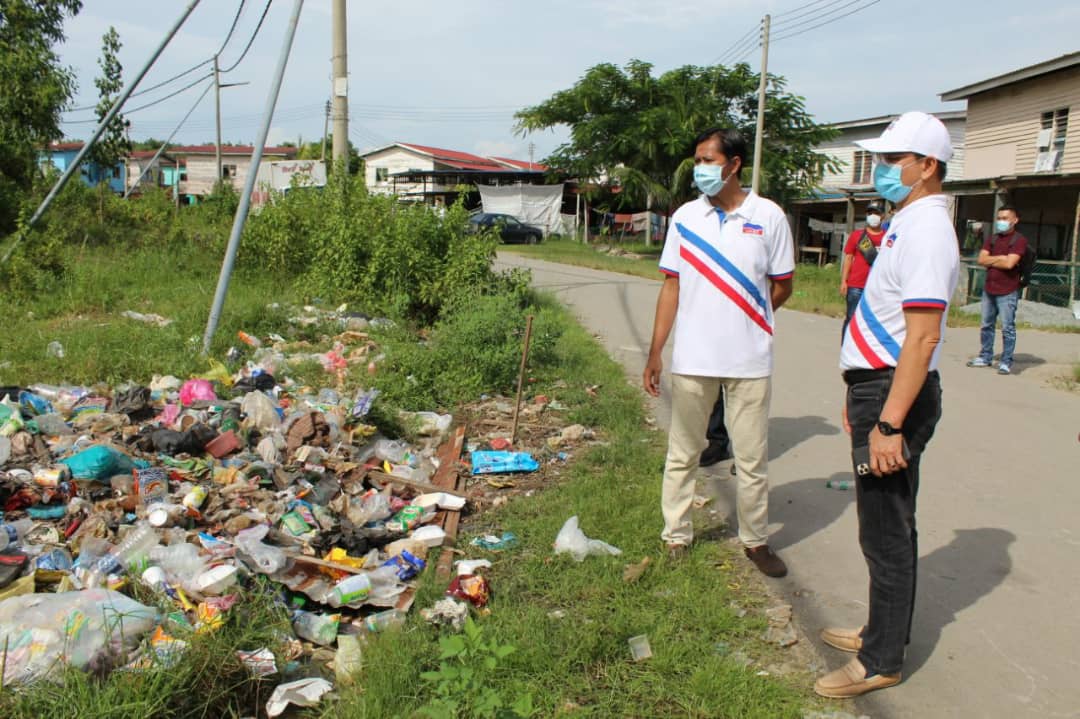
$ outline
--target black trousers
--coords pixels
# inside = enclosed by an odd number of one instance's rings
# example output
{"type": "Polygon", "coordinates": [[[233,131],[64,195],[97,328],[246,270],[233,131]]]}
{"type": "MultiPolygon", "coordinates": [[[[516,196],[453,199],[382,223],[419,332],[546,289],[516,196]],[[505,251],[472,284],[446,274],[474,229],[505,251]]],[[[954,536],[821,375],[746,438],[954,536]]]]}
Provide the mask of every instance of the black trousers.
{"type": "MultiPolygon", "coordinates": [[[[869,569],[869,617],[862,636],[863,644],[858,656],[869,674],[896,674],[903,664],[905,646],[909,643],[916,589],[917,537],[915,517],[921,455],[932,436],[941,414],[941,387],[937,371],[929,374],[903,424],[902,431],[911,454],[907,469],[880,477],[855,475],[860,545],[869,569]]],[[[852,430],[852,448],[864,447],[879,418],[893,380],[893,370],[846,371],[848,420],[852,430]]]]}

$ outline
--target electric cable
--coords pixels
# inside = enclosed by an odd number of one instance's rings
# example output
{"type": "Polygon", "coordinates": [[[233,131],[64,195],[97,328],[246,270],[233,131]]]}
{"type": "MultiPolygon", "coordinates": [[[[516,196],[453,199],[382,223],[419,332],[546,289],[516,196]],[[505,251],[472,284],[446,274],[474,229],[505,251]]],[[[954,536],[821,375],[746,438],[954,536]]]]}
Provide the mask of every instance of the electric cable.
{"type": "Polygon", "coordinates": [[[252,46],[261,29],[264,21],[272,4],[272,0],[267,0],[266,4],[255,28],[247,44],[243,50],[240,56],[232,65],[225,69],[219,69],[219,73],[228,73],[235,69],[243,60],[252,46]]]}
{"type": "Polygon", "coordinates": [[[822,15],[826,8],[837,5],[845,0],[823,0],[825,4],[812,10],[796,14],[776,20],[771,24],[775,27],[780,27],[790,25],[800,19],[809,17],[822,15]]]}
{"type": "Polygon", "coordinates": [[[777,13],[772,16],[775,18],[781,18],[811,7],[829,1],[827,0],[815,0],[813,1],[781,13],[777,13]]]}
{"type": "Polygon", "coordinates": [[[796,32],[790,32],[771,39],[771,42],[777,42],[798,36],[832,23],[849,16],[867,9],[872,6],[881,2],[881,0],[872,0],[866,4],[849,11],[796,32]]]}
{"type": "Polygon", "coordinates": [[[748,41],[753,42],[756,34],[759,41],[761,28],[760,23],[753,27],[726,49],[713,59],[713,64],[724,64],[723,60],[733,53],[737,49],[744,45],[748,41]]]}
{"type": "MultiPolygon", "coordinates": [[[[213,62],[212,57],[152,86],[134,92],[128,97],[137,97],[151,92],[175,81],[213,62]]],[[[236,28],[246,0],[240,0],[238,9],[228,33],[217,54],[219,55],[224,50],[231,38],[236,28]]],[[[65,109],[63,113],[69,113],[93,110],[97,109],[96,104],[65,109]]],[[[94,122],[92,120],[84,121],[69,121],[73,123],[83,123],[94,122]]]]}
{"type": "Polygon", "coordinates": [[[230,41],[235,30],[246,3],[246,0],[240,0],[237,11],[227,34],[221,46],[215,55],[215,56],[219,56],[224,50],[230,41]]]}

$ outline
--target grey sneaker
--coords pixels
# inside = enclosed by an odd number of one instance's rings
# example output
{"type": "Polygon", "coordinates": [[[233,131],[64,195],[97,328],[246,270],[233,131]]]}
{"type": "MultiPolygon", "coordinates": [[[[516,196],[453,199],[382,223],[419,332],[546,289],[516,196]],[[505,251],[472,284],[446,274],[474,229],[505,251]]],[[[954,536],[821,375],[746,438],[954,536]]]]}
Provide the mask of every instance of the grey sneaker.
{"type": "Polygon", "coordinates": [[[1011,372],[1011,368],[1009,364],[1002,363],[999,367],[997,373],[1000,375],[1009,375],[1011,372]]]}
{"type": "Polygon", "coordinates": [[[970,360],[966,363],[968,367],[991,367],[991,362],[981,357],[977,357],[970,360]]]}

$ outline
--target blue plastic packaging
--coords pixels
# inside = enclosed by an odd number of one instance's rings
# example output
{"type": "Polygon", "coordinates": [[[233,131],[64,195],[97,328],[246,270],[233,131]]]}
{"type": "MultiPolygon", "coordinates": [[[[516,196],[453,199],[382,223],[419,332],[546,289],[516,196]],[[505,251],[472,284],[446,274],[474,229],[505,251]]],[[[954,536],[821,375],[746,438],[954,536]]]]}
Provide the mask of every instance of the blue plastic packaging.
{"type": "Polygon", "coordinates": [[[539,468],[539,464],[529,453],[500,451],[474,451],[471,456],[474,475],[517,472],[533,472],[539,468]]]}

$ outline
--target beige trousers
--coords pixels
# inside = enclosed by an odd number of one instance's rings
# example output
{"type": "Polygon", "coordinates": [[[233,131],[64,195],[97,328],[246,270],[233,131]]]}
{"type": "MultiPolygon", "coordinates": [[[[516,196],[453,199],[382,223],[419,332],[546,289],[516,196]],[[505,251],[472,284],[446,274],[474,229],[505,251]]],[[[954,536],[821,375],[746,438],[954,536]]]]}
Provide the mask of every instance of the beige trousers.
{"type": "Polygon", "coordinates": [[[662,508],[665,524],[661,539],[670,544],[690,544],[693,538],[691,508],[695,491],[695,476],[701,453],[707,445],[706,434],[708,419],[722,387],[725,393],[725,423],[731,440],[736,469],[738,534],[744,546],[751,548],[767,543],[768,508],[768,421],[771,387],[771,378],[749,379],[702,377],[676,374],[672,376],[672,417],[662,491],[662,508]]]}

